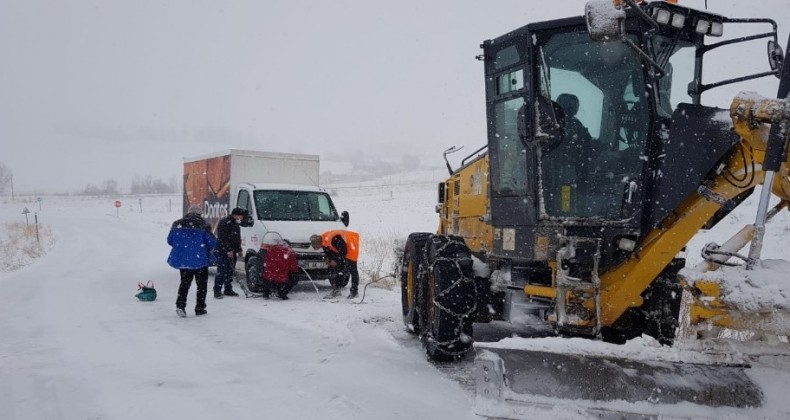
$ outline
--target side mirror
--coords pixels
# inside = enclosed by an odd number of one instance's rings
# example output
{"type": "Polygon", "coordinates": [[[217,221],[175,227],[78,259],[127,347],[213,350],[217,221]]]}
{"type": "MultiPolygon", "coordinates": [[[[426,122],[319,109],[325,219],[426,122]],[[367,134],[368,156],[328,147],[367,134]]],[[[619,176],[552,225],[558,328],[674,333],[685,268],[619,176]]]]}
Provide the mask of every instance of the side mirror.
{"type": "Polygon", "coordinates": [[[252,216],[248,215],[246,216],[244,216],[240,224],[240,226],[245,227],[252,227],[254,224],[254,219],[252,216]]]}
{"type": "Polygon", "coordinates": [[[625,11],[617,9],[611,0],[601,0],[599,1],[590,1],[585,4],[585,19],[588,32],[592,41],[606,41],[622,39],[621,22],[625,17],[625,11]]]}
{"type": "Polygon", "coordinates": [[[341,222],[347,227],[349,224],[350,220],[350,216],[348,212],[347,211],[343,211],[341,214],[341,222]]]}
{"type": "Polygon", "coordinates": [[[776,42],[770,39],[767,44],[767,49],[769,64],[772,71],[780,70],[776,74],[777,79],[781,77],[781,71],[783,64],[784,57],[784,53],[782,47],[776,42]]]}
{"type": "Polygon", "coordinates": [[[539,95],[537,102],[537,115],[538,133],[536,133],[535,138],[543,151],[549,151],[554,149],[563,139],[565,132],[565,114],[563,109],[556,102],[539,95]]]}

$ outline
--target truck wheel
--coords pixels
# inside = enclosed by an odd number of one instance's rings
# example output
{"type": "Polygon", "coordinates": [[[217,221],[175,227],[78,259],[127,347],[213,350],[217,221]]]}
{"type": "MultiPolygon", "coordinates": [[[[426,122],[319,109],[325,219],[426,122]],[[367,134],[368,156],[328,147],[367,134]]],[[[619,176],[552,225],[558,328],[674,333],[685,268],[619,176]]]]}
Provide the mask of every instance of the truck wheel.
{"type": "Polygon", "coordinates": [[[258,293],[261,291],[262,281],[262,277],[260,260],[257,255],[253,255],[246,260],[245,267],[246,279],[248,288],[252,292],[258,293]]]}
{"type": "Polygon", "coordinates": [[[682,292],[677,272],[685,266],[685,259],[674,259],[642,294],[643,304],[637,308],[631,308],[627,311],[615,322],[613,326],[602,330],[603,339],[606,341],[621,344],[630,339],[646,334],[654,338],[664,345],[671,345],[674,340],[679,321],[680,304],[682,292]]]}
{"type": "Polygon", "coordinates": [[[426,245],[425,260],[426,292],[425,331],[424,338],[428,355],[433,361],[446,362],[457,361],[465,356],[473,341],[473,323],[477,308],[477,294],[472,269],[471,253],[461,237],[435,235],[430,237],[426,245]]]}
{"type": "Polygon", "coordinates": [[[413,334],[419,334],[421,330],[419,313],[421,305],[418,305],[419,291],[419,275],[421,268],[423,252],[425,244],[431,235],[430,233],[413,233],[408,236],[404,250],[400,275],[402,302],[402,312],[404,324],[409,332],[413,334]]]}

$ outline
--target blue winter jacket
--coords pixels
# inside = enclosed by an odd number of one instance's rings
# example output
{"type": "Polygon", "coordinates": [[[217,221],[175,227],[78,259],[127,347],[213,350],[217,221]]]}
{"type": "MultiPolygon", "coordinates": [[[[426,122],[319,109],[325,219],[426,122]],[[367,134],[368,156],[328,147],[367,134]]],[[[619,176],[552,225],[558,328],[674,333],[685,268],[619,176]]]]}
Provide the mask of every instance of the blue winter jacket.
{"type": "Polygon", "coordinates": [[[190,213],[173,223],[167,239],[168,244],[171,245],[172,249],[167,261],[170,266],[177,269],[197,269],[209,266],[214,263],[213,258],[212,251],[216,245],[216,239],[211,232],[208,224],[198,214],[190,213]]]}

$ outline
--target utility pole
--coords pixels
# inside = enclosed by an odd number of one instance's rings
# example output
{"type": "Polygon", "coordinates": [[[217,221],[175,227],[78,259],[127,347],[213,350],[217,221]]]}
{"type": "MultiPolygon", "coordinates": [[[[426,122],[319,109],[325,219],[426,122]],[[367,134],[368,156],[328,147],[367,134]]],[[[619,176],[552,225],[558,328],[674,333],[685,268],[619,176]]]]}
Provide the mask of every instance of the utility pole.
{"type": "Polygon", "coordinates": [[[10,177],[11,195],[11,199],[13,202],[14,198],[14,194],[13,177],[13,172],[10,177]]]}

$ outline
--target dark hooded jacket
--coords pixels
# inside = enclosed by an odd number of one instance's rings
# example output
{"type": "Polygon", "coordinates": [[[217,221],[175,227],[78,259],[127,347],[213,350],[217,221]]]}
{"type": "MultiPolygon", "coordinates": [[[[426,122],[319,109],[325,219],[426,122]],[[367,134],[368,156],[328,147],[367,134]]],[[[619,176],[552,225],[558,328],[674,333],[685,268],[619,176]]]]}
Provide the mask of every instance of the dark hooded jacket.
{"type": "Polygon", "coordinates": [[[242,252],[241,244],[240,227],[233,216],[229,215],[218,222],[217,229],[217,245],[216,250],[220,253],[226,253],[230,251],[237,253],[242,252]]]}

